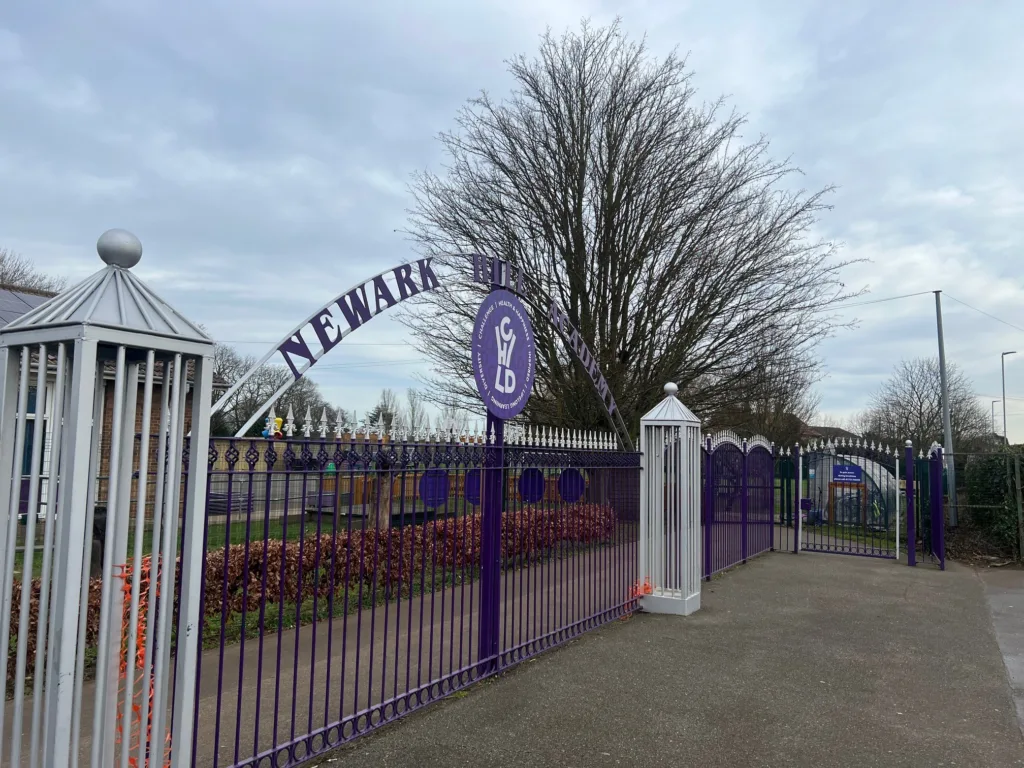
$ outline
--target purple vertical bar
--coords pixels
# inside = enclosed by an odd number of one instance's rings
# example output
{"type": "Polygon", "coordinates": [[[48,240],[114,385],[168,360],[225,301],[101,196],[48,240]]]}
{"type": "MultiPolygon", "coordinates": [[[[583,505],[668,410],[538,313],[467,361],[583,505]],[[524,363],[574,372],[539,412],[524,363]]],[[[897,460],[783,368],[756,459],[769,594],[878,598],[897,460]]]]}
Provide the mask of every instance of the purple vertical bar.
{"type": "MultiPolygon", "coordinates": [[[[337,572],[338,530],[340,506],[341,480],[341,471],[339,463],[335,463],[334,478],[334,493],[331,498],[332,518],[332,528],[330,562],[330,573],[328,581],[328,616],[327,661],[325,676],[324,707],[324,728],[330,724],[330,693],[333,652],[333,631],[335,612],[334,599],[337,588],[337,572]]],[[[317,460],[321,473],[321,487],[319,491],[318,506],[322,505],[323,499],[322,487],[323,483],[323,472],[330,455],[326,453],[326,445],[322,445],[317,460]]]]}
{"type": "Polygon", "coordinates": [[[794,479],[793,496],[794,517],[793,518],[793,553],[799,553],[799,546],[801,522],[801,514],[800,503],[802,484],[802,478],[800,470],[800,446],[796,443],[793,454],[793,475],[794,479]]]}
{"type": "MultiPolygon", "coordinates": [[[[299,666],[301,633],[301,607],[303,602],[305,573],[304,568],[304,551],[306,535],[306,523],[304,511],[300,505],[299,519],[298,575],[295,614],[294,644],[291,699],[291,720],[290,739],[294,742],[296,735],[296,722],[297,714],[299,666]]],[[[290,482],[287,474],[285,474],[284,491],[284,514],[287,518],[290,503],[290,482]]],[[[268,462],[268,471],[272,470],[273,466],[271,459],[273,455],[272,442],[267,454],[268,462]]],[[[278,642],[282,643],[283,627],[278,626],[278,642]]],[[[306,478],[303,476],[303,497],[304,499],[306,478]]],[[[266,501],[269,507],[270,499],[266,501]]]]}
{"type": "MultiPolygon", "coordinates": [[[[263,524],[263,548],[261,570],[261,588],[259,618],[259,639],[258,646],[256,702],[255,710],[253,740],[253,754],[259,754],[259,726],[261,711],[263,667],[265,614],[266,608],[267,594],[268,551],[270,524],[270,506],[268,502],[265,506],[265,512],[263,524]]],[[[271,499],[272,483],[271,475],[268,471],[266,478],[265,489],[265,499],[271,499]]],[[[279,593],[278,600],[282,599],[279,593]]]]}
{"type": "MultiPolygon", "coordinates": [[[[769,486],[766,492],[769,494],[768,502],[769,526],[769,551],[775,551],[774,523],[775,513],[776,466],[777,450],[773,442],[772,448],[771,475],[769,486]]],[[[785,494],[780,494],[783,498],[785,494]]]]}
{"type": "Polygon", "coordinates": [[[703,572],[705,580],[709,580],[712,572],[712,532],[713,510],[713,474],[711,441],[710,437],[706,439],[704,461],[705,466],[704,481],[704,565],[703,572]]]}
{"type": "MultiPolygon", "coordinates": [[[[236,702],[236,724],[234,744],[234,762],[238,764],[240,755],[241,720],[243,692],[245,677],[245,644],[247,633],[248,592],[248,578],[243,583],[242,597],[241,630],[239,651],[238,680],[236,702]]],[[[253,492],[255,463],[250,463],[250,470],[248,474],[248,486],[243,565],[243,573],[248,574],[250,558],[253,503],[253,492]]],[[[273,448],[268,448],[266,459],[268,460],[268,472],[272,471],[273,462],[268,459],[273,448]]],[[[265,502],[269,506],[269,498],[265,502]]]]}
{"type": "Polygon", "coordinates": [[[231,538],[231,517],[233,506],[234,470],[237,459],[231,451],[234,444],[232,441],[226,454],[227,462],[226,474],[228,483],[226,498],[226,512],[224,530],[224,552],[220,635],[219,640],[219,652],[217,694],[213,764],[214,768],[219,765],[220,742],[222,715],[225,647],[226,643],[226,628],[229,602],[228,598],[229,570],[231,538]]]}
{"type": "Polygon", "coordinates": [[[905,447],[904,460],[905,466],[906,527],[907,564],[911,567],[916,567],[916,528],[915,491],[916,467],[912,442],[908,440],[905,447]]]}
{"type": "Polygon", "coordinates": [[[487,423],[488,434],[494,433],[494,444],[486,447],[481,529],[481,594],[478,657],[482,674],[487,674],[494,670],[500,635],[499,619],[500,605],[500,541],[504,472],[504,422],[488,414],[487,423]]]}
{"type": "MultiPolygon", "coordinates": [[[[314,551],[312,622],[310,660],[310,680],[308,700],[308,734],[313,731],[314,696],[316,687],[315,682],[319,682],[315,673],[317,661],[317,642],[321,586],[322,522],[322,489],[324,481],[324,469],[318,466],[316,505],[316,535],[314,551]]],[[[307,509],[311,506],[307,503],[308,489],[308,481],[311,470],[307,463],[308,448],[302,455],[302,482],[300,512],[305,519],[307,509]]],[[[290,472],[284,476],[290,484],[290,472]]],[[[330,625],[330,616],[328,616],[328,625],[330,625]]]]}
{"type": "Polygon", "coordinates": [[[746,441],[742,443],[741,470],[741,559],[744,564],[747,560],[748,552],[749,492],[748,478],[749,468],[749,450],[746,441]]]}

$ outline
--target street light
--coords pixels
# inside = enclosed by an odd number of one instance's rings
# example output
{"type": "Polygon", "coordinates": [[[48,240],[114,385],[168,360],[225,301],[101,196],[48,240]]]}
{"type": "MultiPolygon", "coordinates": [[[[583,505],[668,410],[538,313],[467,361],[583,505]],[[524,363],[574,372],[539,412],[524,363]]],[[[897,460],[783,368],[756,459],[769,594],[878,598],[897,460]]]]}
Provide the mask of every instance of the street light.
{"type": "Polygon", "coordinates": [[[992,431],[993,435],[997,435],[995,417],[994,408],[995,404],[1000,402],[1000,400],[991,400],[991,411],[992,427],[992,431]]]}
{"type": "Polygon", "coordinates": [[[1001,356],[1002,380],[1002,400],[1003,416],[1004,438],[1006,440],[1006,444],[1009,445],[1007,426],[1006,393],[1005,392],[1006,388],[1005,383],[1005,360],[1006,356],[1016,354],[1016,351],[1010,351],[1008,352],[1003,352],[1001,356]]]}

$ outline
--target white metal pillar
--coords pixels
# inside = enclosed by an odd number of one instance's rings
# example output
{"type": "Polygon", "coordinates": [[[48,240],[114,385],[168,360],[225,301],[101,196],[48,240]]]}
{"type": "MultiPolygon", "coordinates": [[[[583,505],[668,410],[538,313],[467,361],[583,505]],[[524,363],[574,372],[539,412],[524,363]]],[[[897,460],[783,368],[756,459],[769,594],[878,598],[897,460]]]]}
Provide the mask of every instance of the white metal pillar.
{"type": "Polygon", "coordinates": [[[670,383],[665,385],[665,398],[641,420],[640,448],[642,455],[642,468],[640,506],[640,576],[642,589],[641,606],[647,612],[687,615],[700,609],[701,524],[700,519],[701,476],[701,450],[700,421],[677,398],[678,386],[670,383]]]}
{"type": "Polygon", "coordinates": [[[0,441],[0,487],[6,492],[0,511],[0,654],[15,677],[14,699],[4,702],[0,725],[0,764],[33,768],[98,767],[164,764],[168,751],[175,767],[190,765],[196,669],[210,409],[212,397],[212,340],[129,271],[141,259],[142,244],[130,233],[111,229],[96,244],[106,268],[0,329],[0,431],[10,438],[0,441]],[[102,466],[100,450],[108,438],[110,447],[103,561],[100,576],[91,577],[94,515],[102,466]],[[190,381],[194,454],[186,499],[181,503],[182,458],[190,381]],[[176,564],[180,558],[184,572],[176,647],[177,681],[172,679],[170,663],[176,564]],[[86,691],[85,652],[96,652],[97,668],[91,695],[86,691]],[[51,435],[45,504],[42,483],[45,435],[51,435]],[[103,402],[106,377],[113,379],[114,395],[108,422],[103,402]],[[93,718],[83,726],[84,698],[92,695],[93,718]],[[98,623],[100,637],[92,649],[86,627],[98,623]],[[153,529],[154,552],[143,552],[144,533],[153,529]],[[28,418],[30,389],[36,390],[34,423],[28,418]],[[17,631],[12,635],[13,600],[19,599],[17,631]],[[24,532],[19,531],[19,510],[28,501],[24,532]],[[16,568],[18,537],[24,538],[21,566],[16,568]],[[148,503],[153,474],[157,475],[155,503],[148,503]],[[184,547],[178,552],[178,524],[185,527],[184,547]],[[37,599],[40,611],[33,621],[27,606],[37,599]],[[33,561],[41,562],[40,578],[32,579],[33,561]],[[168,703],[176,692],[172,730],[168,703]],[[150,460],[150,446],[156,441],[157,465],[150,460]],[[100,594],[100,605],[89,605],[90,594],[100,594]],[[22,467],[31,434],[27,470],[22,467]]]}

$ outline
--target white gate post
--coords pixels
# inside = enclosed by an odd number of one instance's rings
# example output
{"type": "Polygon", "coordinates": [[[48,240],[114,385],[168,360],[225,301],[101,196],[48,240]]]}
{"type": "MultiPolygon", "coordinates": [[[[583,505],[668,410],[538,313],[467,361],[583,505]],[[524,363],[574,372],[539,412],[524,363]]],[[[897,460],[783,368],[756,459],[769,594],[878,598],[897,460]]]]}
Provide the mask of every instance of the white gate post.
{"type": "Polygon", "coordinates": [[[6,495],[0,507],[0,651],[7,669],[14,665],[15,691],[0,717],[0,765],[50,767],[163,765],[168,750],[175,767],[190,764],[206,486],[213,342],[202,330],[174,310],[130,271],[141,259],[142,244],[128,232],[110,229],[96,245],[105,267],[82,283],[48,300],[0,330],[0,486],[6,495]],[[95,508],[103,445],[109,441],[105,531],[100,590],[89,590],[95,508]],[[176,563],[180,555],[183,571],[177,644],[178,674],[173,732],[166,730],[172,682],[169,663],[176,563]],[[186,500],[179,504],[181,437],[187,430],[190,406],[194,445],[186,500]],[[87,627],[98,625],[96,680],[87,684],[84,673],[87,627]],[[29,502],[20,570],[14,567],[22,482],[29,502]],[[48,474],[39,459],[45,434],[52,436],[48,474]],[[167,477],[167,487],[149,502],[152,476],[167,477]],[[39,599],[40,615],[31,624],[27,598],[39,599]],[[43,562],[38,587],[32,580],[32,561],[43,562]],[[144,533],[152,527],[153,550],[143,552],[144,533]],[[21,600],[16,633],[12,624],[13,600],[21,600]],[[183,550],[178,553],[176,532],[184,518],[183,550]],[[114,389],[111,409],[103,406],[107,386],[114,389]],[[83,700],[91,700],[92,718],[83,718],[83,700]],[[38,504],[43,481],[47,489],[46,505],[38,504]],[[172,371],[176,397],[166,397],[172,371]],[[31,636],[38,642],[34,654],[26,654],[31,636]],[[99,593],[100,605],[89,606],[90,593],[99,593]],[[136,434],[141,430],[141,446],[135,459],[136,434]],[[23,453],[32,461],[23,476],[23,453]],[[149,570],[149,593],[140,589],[149,570]],[[31,389],[35,390],[35,410],[29,408],[31,389]]]}
{"type": "Polygon", "coordinates": [[[701,476],[701,449],[700,420],[677,399],[678,388],[673,382],[665,385],[665,398],[641,419],[640,446],[642,465],[640,505],[640,574],[642,589],[641,606],[647,612],[687,615],[700,609],[701,524],[700,520],[701,476]]]}

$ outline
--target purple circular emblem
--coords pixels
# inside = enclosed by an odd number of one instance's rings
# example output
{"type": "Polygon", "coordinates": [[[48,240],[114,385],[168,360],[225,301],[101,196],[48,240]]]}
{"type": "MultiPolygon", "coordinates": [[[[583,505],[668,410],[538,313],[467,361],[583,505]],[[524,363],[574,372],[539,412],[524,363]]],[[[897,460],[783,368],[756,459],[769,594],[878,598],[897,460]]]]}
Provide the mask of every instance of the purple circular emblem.
{"type": "Polygon", "coordinates": [[[477,388],[488,410],[494,417],[506,420],[513,418],[522,412],[530,396],[535,376],[535,339],[526,308],[516,296],[506,290],[496,290],[486,296],[477,313],[471,345],[472,361],[477,388]]]}
{"type": "Polygon", "coordinates": [[[527,468],[522,473],[518,482],[518,488],[521,498],[525,503],[532,504],[543,500],[545,489],[545,479],[543,474],[540,469],[534,468],[527,468]]]}

